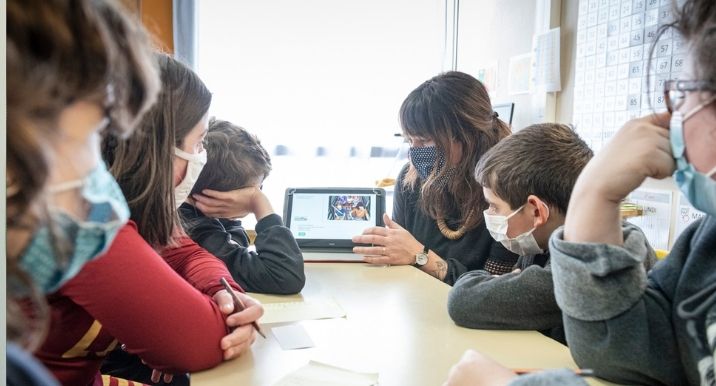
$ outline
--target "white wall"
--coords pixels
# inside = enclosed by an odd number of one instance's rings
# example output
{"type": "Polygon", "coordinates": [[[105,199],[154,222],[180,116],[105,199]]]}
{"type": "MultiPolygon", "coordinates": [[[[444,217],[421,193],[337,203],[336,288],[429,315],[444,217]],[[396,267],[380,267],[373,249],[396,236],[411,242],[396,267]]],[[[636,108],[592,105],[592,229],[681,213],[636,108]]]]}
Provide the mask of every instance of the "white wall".
{"type": "Polygon", "coordinates": [[[508,70],[510,57],[531,52],[532,38],[535,24],[536,0],[460,0],[460,10],[458,51],[458,70],[468,73],[475,76],[478,69],[497,61],[499,70],[495,97],[491,103],[515,102],[515,111],[513,117],[513,128],[519,129],[532,123],[532,100],[530,94],[508,95],[508,70]]]}

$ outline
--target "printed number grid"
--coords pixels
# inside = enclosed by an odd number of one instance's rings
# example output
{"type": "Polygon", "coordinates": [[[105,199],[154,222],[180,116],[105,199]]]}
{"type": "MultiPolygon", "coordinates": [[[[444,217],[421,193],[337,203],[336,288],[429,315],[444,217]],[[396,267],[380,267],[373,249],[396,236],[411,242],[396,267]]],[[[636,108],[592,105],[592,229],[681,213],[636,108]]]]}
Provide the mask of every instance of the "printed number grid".
{"type": "Polygon", "coordinates": [[[672,21],[671,0],[580,0],[578,21],[573,114],[573,121],[581,137],[596,151],[606,144],[619,128],[628,120],[666,109],[663,94],[663,85],[666,80],[680,78],[684,63],[685,46],[682,39],[671,30],[666,31],[660,38],[654,50],[650,67],[648,62],[651,45],[656,39],[659,26],[672,21]],[[646,84],[648,73],[650,84],[646,84]]]}

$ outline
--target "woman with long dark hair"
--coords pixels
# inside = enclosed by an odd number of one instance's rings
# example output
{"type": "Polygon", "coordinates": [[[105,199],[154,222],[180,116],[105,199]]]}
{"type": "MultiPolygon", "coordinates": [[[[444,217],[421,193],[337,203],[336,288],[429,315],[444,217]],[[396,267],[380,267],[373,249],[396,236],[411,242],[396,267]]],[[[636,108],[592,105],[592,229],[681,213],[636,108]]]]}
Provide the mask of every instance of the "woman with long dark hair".
{"type": "Polygon", "coordinates": [[[411,264],[449,284],[453,284],[461,274],[471,270],[484,269],[493,274],[510,273],[518,257],[492,239],[484,224],[482,213],[486,205],[481,187],[474,178],[474,171],[480,157],[500,140],[510,134],[510,129],[493,110],[487,90],[477,79],[465,73],[453,71],[436,76],[425,82],[409,94],[400,109],[400,120],[404,136],[410,144],[409,162],[400,173],[396,182],[392,219],[384,215],[385,227],[367,228],[362,235],[354,237],[354,242],[374,244],[372,247],[355,247],[354,252],[366,255],[365,262],[380,264],[403,265],[411,264]]]}

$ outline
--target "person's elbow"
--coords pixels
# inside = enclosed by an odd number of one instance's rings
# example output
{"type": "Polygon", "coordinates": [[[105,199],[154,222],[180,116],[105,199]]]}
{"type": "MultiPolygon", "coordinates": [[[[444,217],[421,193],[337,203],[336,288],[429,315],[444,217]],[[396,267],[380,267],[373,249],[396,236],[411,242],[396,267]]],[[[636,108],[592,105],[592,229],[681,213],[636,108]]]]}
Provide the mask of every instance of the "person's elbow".
{"type": "Polygon", "coordinates": [[[484,304],[483,297],[463,290],[459,288],[453,287],[448,296],[447,306],[449,315],[456,325],[469,328],[486,328],[486,321],[482,319],[487,313],[483,308],[484,304]]]}
{"type": "Polygon", "coordinates": [[[277,294],[284,295],[288,295],[297,294],[301,292],[305,285],[306,279],[303,267],[301,269],[291,273],[289,277],[278,286],[277,290],[277,294]]]}

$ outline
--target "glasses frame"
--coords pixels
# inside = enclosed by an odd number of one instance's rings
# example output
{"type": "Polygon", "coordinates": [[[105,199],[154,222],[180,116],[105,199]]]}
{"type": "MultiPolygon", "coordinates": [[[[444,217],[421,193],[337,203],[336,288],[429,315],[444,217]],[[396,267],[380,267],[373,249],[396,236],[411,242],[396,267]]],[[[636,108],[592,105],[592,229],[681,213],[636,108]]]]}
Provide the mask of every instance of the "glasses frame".
{"type": "Polygon", "coordinates": [[[702,80],[669,80],[665,82],[663,91],[664,95],[664,102],[669,113],[673,113],[674,110],[679,108],[683,102],[686,92],[708,91],[712,92],[716,92],[716,83],[702,80]],[[672,93],[679,93],[682,95],[677,98],[681,100],[676,107],[675,98],[672,98],[672,93]]]}

